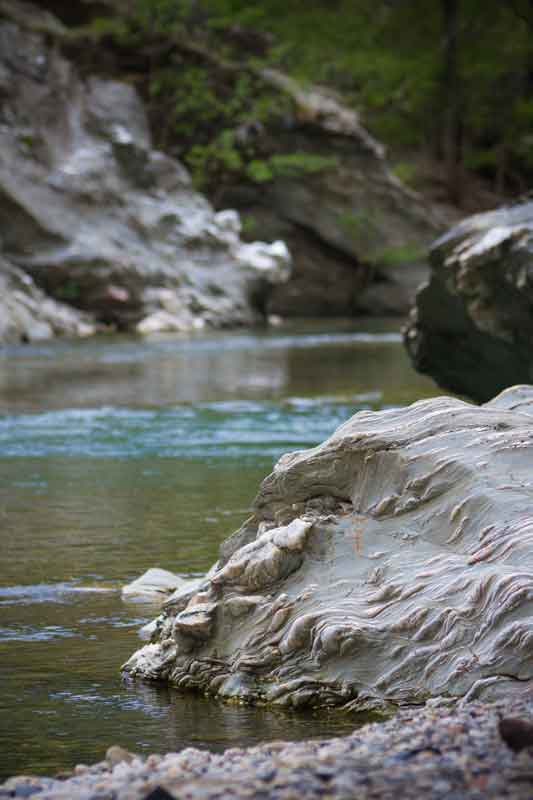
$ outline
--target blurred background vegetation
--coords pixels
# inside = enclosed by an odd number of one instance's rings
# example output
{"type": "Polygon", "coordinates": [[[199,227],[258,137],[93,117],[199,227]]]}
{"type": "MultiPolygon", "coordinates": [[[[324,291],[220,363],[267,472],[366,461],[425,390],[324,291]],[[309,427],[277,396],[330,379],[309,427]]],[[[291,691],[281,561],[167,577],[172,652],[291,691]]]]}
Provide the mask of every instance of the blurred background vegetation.
{"type": "Polygon", "coordinates": [[[198,187],[210,191],[229,174],[260,183],[288,170],[292,175],[328,167],[308,154],[276,152],[276,127],[290,124],[291,98],[282,98],[263,77],[264,68],[279,69],[305,84],[319,83],[336,92],[345,103],[357,109],[369,130],[386,144],[397,176],[415,188],[422,188],[429,175],[448,201],[461,206],[469,192],[481,185],[501,197],[526,193],[533,171],[533,0],[284,0],[140,0],[130,3],[117,1],[97,5],[73,35],[73,44],[84,38],[113,45],[123,70],[131,72],[148,102],[158,144],[187,162],[198,187]]]}

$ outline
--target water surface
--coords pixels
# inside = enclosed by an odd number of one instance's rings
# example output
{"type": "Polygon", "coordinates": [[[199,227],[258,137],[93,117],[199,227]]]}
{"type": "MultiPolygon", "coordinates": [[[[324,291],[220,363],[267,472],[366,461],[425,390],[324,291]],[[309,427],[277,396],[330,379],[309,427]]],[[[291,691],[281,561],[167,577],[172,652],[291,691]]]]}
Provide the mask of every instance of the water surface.
{"type": "Polygon", "coordinates": [[[118,668],[138,645],[137,629],[156,614],[151,606],[122,602],[119,588],[151,566],[161,566],[186,576],[203,574],[216,558],[219,543],[245,519],[258,484],[282,452],[316,445],[357,410],[403,404],[438,392],[431,382],[413,373],[401,344],[396,321],[362,320],[339,323],[306,323],[273,331],[164,337],[152,341],[115,337],[76,342],[59,342],[0,350],[0,524],[2,548],[0,576],[0,776],[21,772],[49,773],[102,758],[106,748],[114,742],[143,753],[172,750],[191,745],[219,750],[276,738],[295,739],[347,733],[356,721],[333,714],[294,715],[227,706],[162,687],[122,685],[118,668]]]}

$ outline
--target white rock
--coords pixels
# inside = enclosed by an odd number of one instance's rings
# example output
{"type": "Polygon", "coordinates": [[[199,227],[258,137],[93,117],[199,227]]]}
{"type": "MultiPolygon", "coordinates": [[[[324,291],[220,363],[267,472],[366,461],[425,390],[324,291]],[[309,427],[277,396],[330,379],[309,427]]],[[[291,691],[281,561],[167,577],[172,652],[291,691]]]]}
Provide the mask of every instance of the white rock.
{"type": "Polygon", "coordinates": [[[145,573],[122,589],[122,596],[124,600],[131,600],[135,601],[142,600],[164,602],[177,589],[187,585],[188,581],[166,570],[159,568],[150,568],[145,573]]]}

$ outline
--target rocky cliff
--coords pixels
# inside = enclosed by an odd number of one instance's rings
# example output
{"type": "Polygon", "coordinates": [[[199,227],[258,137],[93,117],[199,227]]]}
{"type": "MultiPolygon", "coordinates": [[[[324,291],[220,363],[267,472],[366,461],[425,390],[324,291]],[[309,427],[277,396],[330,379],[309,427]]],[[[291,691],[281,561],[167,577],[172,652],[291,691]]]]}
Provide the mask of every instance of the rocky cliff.
{"type": "Polygon", "coordinates": [[[0,5],[0,232],[3,257],[0,266],[3,294],[0,303],[0,340],[36,339],[55,333],[85,335],[104,325],[141,332],[194,330],[206,325],[221,326],[250,324],[263,317],[272,286],[288,277],[290,258],[285,244],[245,243],[240,238],[240,218],[234,210],[215,213],[207,200],[192,189],[188,173],[179,162],[153,149],[145,111],[136,91],[126,83],[91,77],[82,80],[56,44],[63,28],[57,20],[33,5],[4,0],[0,5]]]}
{"type": "Polygon", "coordinates": [[[419,703],[433,696],[468,697],[508,694],[533,679],[531,658],[533,594],[531,471],[533,420],[533,387],[511,388],[480,408],[447,396],[419,402],[407,408],[356,414],[319,447],[283,456],[261,486],[250,519],[221,546],[220,558],[200,585],[179,588],[166,602],[151,642],[133,655],[124,668],[130,676],[165,681],[229,699],[289,706],[348,704],[350,708],[384,707],[388,704],[419,703]]]}
{"type": "Polygon", "coordinates": [[[516,383],[529,382],[533,379],[533,358],[531,350],[533,327],[533,203],[528,203],[472,216],[453,228],[433,244],[430,255],[431,271],[429,282],[420,289],[405,332],[405,343],[416,368],[431,375],[441,386],[483,402],[506,387],[516,383]]]}

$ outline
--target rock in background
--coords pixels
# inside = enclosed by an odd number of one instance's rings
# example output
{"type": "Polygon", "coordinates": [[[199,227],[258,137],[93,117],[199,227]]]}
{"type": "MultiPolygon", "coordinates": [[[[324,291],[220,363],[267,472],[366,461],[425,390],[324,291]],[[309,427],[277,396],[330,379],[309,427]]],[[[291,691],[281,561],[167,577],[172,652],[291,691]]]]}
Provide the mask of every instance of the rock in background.
{"type": "MultiPolygon", "coordinates": [[[[407,314],[419,284],[427,277],[426,248],[457,214],[457,210],[430,201],[401,182],[391,169],[383,145],[365,129],[358,112],[329,87],[302,84],[282,72],[267,66],[250,41],[232,39],[233,28],[210,35],[207,21],[184,31],[144,28],[140,37],[132,8],[115,0],[105,2],[129,32],[129,36],[99,35],[98,46],[106,70],[114,76],[129,73],[146,99],[155,139],[162,149],[189,163],[197,183],[202,186],[216,208],[236,208],[243,216],[245,238],[280,239],[288,244],[294,265],[288,283],[277,285],[267,301],[267,312],[284,316],[347,316],[365,314],[407,314]]],[[[93,69],[94,56],[85,58],[66,43],[82,69],[93,69]]],[[[94,29],[80,27],[74,41],[94,42],[94,29]]]]}
{"type": "Polygon", "coordinates": [[[289,77],[271,69],[262,69],[259,74],[268,86],[273,86],[293,102],[293,112],[286,115],[285,124],[273,130],[261,129],[257,135],[264,140],[259,145],[274,154],[295,153],[303,163],[309,158],[309,168],[291,176],[290,163],[270,180],[258,185],[242,182],[221,188],[217,202],[237,208],[254,222],[254,228],[267,238],[282,238],[289,246],[293,259],[293,272],[287,284],[275,288],[268,302],[269,311],[286,316],[348,316],[356,314],[405,314],[412,304],[417,287],[427,276],[426,247],[445,225],[441,212],[405,185],[391,172],[384,147],[365,130],[356,111],[344,105],[332,90],[315,86],[305,90],[289,77]]]}
{"type": "Polygon", "coordinates": [[[221,546],[220,559],[199,587],[177,593],[166,602],[151,643],[136,652],[123,668],[130,676],[169,682],[183,688],[194,688],[226,699],[291,706],[344,704],[353,709],[386,708],[389,704],[420,703],[431,697],[491,697],[523,690],[533,677],[531,650],[533,642],[533,511],[530,482],[533,441],[533,386],[508,390],[480,408],[447,396],[418,402],[407,408],[356,414],[319,447],[283,456],[261,486],[250,519],[221,546]]]}
{"type": "Polygon", "coordinates": [[[29,275],[18,269],[0,257],[0,343],[11,343],[36,341],[57,336],[79,337],[92,335],[97,329],[92,317],[66,305],[55,301],[39,289],[29,275]]]}
{"type": "Polygon", "coordinates": [[[405,332],[405,343],[416,368],[430,375],[443,387],[483,402],[509,385],[532,382],[533,376],[533,355],[531,346],[533,331],[533,203],[528,203],[472,216],[453,228],[434,243],[430,253],[431,271],[429,282],[420,289],[405,332]]]}
{"type": "MultiPolygon", "coordinates": [[[[50,333],[87,334],[97,323],[143,333],[194,330],[206,325],[219,326],[250,324],[263,318],[272,286],[288,278],[290,257],[284,242],[243,244],[238,213],[231,211],[214,212],[208,201],[192,189],[187,171],[176,161],[153,149],[144,108],[134,88],[124,83],[96,78],[82,80],[54,43],[63,26],[54,18],[34,5],[4,1],[0,6],[0,237],[4,268],[0,267],[5,294],[2,303],[1,338],[41,338],[48,323],[50,333]],[[20,286],[20,270],[60,306],[48,305],[48,322],[38,315],[34,324],[12,323],[16,299],[10,298],[14,266],[18,269],[19,291],[31,297],[43,296],[20,286]],[[65,304],[85,313],[72,312],[67,325],[65,304]],[[52,321],[56,309],[61,319],[52,321]]],[[[26,311],[31,314],[31,301],[25,300],[26,311]]]]}

